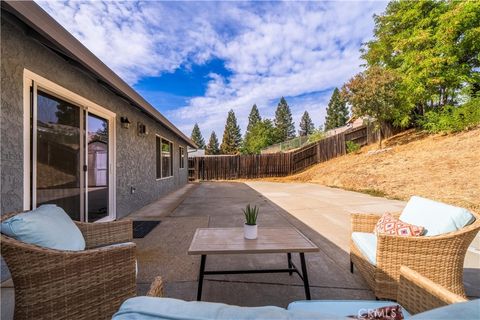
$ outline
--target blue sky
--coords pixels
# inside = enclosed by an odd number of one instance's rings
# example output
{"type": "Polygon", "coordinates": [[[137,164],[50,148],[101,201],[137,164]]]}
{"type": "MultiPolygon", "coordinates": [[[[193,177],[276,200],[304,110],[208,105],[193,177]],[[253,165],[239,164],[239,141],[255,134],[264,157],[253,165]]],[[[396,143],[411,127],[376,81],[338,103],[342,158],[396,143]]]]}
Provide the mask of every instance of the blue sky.
{"type": "Polygon", "coordinates": [[[198,1],[37,1],[41,6],[95,54],[184,132],[189,136],[194,123],[198,122],[206,141],[213,129],[221,138],[228,110],[234,109],[243,132],[247,124],[248,113],[255,102],[258,106],[262,117],[273,117],[280,96],[285,96],[291,108],[297,129],[302,113],[307,110],[317,126],[323,124],[327,104],[334,87],[339,87],[361,69],[360,48],[362,43],[370,39],[373,31],[373,14],[383,13],[387,3],[380,1],[364,1],[254,2],[226,1],[220,2],[198,1]]]}

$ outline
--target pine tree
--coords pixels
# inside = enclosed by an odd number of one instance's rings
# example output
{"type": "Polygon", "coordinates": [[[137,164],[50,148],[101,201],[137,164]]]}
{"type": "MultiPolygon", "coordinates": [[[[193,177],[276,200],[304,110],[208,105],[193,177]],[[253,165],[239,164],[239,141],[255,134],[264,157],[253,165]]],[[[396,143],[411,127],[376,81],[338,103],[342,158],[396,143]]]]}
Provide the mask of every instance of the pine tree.
{"type": "Polygon", "coordinates": [[[305,136],[309,135],[313,133],[315,129],[315,127],[307,111],[305,111],[301,118],[300,125],[299,135],[301,136],[305,136]]]}
{"type": "Polygon", "coordinates": [[[208,144],[205,151],[207,155],[216,155],[220,153],[219,144],[216,134],[213,130],[210,136],[208,144]]]}
{"type": "Polygon", "coordinates": [[[254,125],[262,120],[260,115],[259,112],[258,108],[256,104],[254,104],[249,115],[249,120],[247,128],[247,133],[249,132],[254,125]]]}
{"type": "Polygon", "coordinates": [[[220,148],[223,154],[238,154],[242,140],[241,135],[240,127],[238,126],[235,114],[233,110],[229,110],[224,131],[221,147],[220,148]]]}
{"type": "Polygon", "coordinates": [[[205,142],[198,125],[196,122],[195,124],[192,131],[191,136],[192,141],[197,145],[199,149],[205,149],[205,142]]]}
{"type": "Polygon", "coordinates": [[[275,114],[275,118],[274,122],[277,133],[277,138],[278,142],[282,142],[290,139],[295,137],[295,128],[290,108],[283,96],[277,106],[275,114]]]}
{"type": "Polygon", "coordinates": [[[246,148],[246,144],[251,144],[250,141],[254,138],[255,138],[252,133],[252,130],[262,121],[261,117],[259,113],[258,107],[254,104],[250,112],[248,119],[249,119],[246,132],[242,143],[243,143],[241,152],[244,153],[250,154],[250,148],[246,148]]]}
{"type": "Polygon", "coordinates": [[[325,120],[325,130],[328,130],[343,126],[345,125],[348,119],[349,112],[347,107],[346,102],[341,96],[338,88],[335,88],[328,104],[327,110],[327,114],[325,120]]]}

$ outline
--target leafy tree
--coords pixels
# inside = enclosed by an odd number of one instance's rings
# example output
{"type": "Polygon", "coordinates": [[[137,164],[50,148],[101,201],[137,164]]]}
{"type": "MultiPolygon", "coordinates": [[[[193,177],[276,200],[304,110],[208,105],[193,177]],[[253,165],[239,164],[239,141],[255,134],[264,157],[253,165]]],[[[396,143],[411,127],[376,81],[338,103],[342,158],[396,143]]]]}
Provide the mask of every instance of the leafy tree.
{"type": "Polygon", "coordinates": [[[327,109],[327,113],[325,121],[325,130],[328,130],[343,126],[345,125],[348,119],[349,111],[346,102],[342,97],[338,88],[335,88],[329,101],[327,109]]]}
{"type": "Polygon", "coordinates": [[[474,128],[480,124],[480,97],[471,100],[460,106],[446,106],[440,112],[434,111],[429,111],[417,122],[421,127],[431,133],[451,133],[474,128]]]}
{"type": "Polygon", "coordinates": [[[258,108],[256,104],[253,105],[248,118],[249,121],[247,127],[247,133],[249,132],[254,125],[260,121],[261,121],[261,116],[260,116],[258,108]]]}
{"type": "Polygon", "coordinates": [[[365,45],[362,56],[366,61],[368,66],[379,66],[402,75],[402,88],[404,96],[409,101],[411,110],[421,114],[433,109],[440,109],[449,104],[457,104],[461,94],[465,94],[472,95],[479,88],[475,86],[480,82],[480,40],[480,1],[438,1],[434,0],[406,1],[390,1],[384,14],[375,17],[374,39],[365,45]]]}
{"type": "Polygon", "coordinates": [[[209,139],[208,145],[206,146],[206,150],[205,150],[207,155],[216,155],[220,153],[220,151],[218,139],[215,132],[213,130],[212,132],[209,139]]]}
{"type": "Polygon", "coordinates": [[[90,143],[96,141],[100,141],[106,143],[108,142],[108,127],[107,122],[103,121],[101,123],[101,128],[98,128],[92,136],[90,136],[88,143],[90,143]]]}
{"type": "Polygon", "coordinates": [[[295,137],[295,128],[291,112],[286,100],[282,97],[277,107],[275,114],[275,118],[274,122],[277,133],[276,142],[283,142],[290,139],[295,137]]]}
{"type": "Polygon", "coordinates": [[[197,123],[195,123],[195,124],[192,131],[191,136],[192,141],[197,145],[199,149],[205,149],[205,142],[200,130],[200,129],[197,123]]]}
{"type": "Polygon", "coordinates": [[[220,148],[223,154],[238,154],[242,141],[240,128],[238,124],[237,125],[237,120],[234,111],[230,110],[228,114],[225,127],[221,146],[220,148]]]}
{"type": "Polygon", "coordinates": [[[380,131],[379,147],[381,148],[382,144],[382,124],[388,121],[401,121],[402,117],[408,116],[408,108],[406,108],[405,100],[402,96],[401,78],[391,71],[380,67],[372,67],[356,75],[345,84],[342,90],[343,95],[352,106],[353,113],[358,116],[366,116],[370,117],[374,124],[374,128],[380,131]]]}
{"type": "Polygon", "coordinates": [[[325,138],[326,137],[326,133],[322,130],[324,129],[320,127],[319,129],[314,129],[314,131],[309,135],[308,139],[308,143],[311,143],[316,142],[325,138]]]}
{"type": "Polygon", "coordinates": [[[275,143],[276,131],[272,121],[269,119],[264,119],[266,120],[261,120],[253,125],[248,133],[245,138],[242,148],[242,153],[247,154],[260,154],[261,150],[275,143]]]}
{"type": "Polygon", "coordinates": [[[315,129],[315,127],[309,115],[308,111],[305,111],[301,118],[300,125],[299,135],[302,136],[306,136],[312,134],[315,129]]]}

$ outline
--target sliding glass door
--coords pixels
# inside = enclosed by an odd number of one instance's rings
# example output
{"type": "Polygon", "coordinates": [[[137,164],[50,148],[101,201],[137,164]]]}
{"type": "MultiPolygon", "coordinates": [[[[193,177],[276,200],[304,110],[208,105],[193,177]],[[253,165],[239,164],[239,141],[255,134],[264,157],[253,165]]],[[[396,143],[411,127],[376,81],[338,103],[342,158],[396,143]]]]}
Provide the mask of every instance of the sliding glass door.
{"type": "Polygon", "coordinates": [[[93,222],[108,216],[109,198],[109,191],[108,180],[109,175],[108,168],[108,146],[109,142],[108,129],[108,121],[96,115],[88,114],[87,121],[87,148],[88,152],[87,177],[87,221],[93,222]]]}
{"type": "Polygon", "coordinates": [[[43,204],[55,204],[61,207],[75,220],[92,222],[114,216],[111,210],[112,195],[110,188],[110,175],[111,131],[111,120],[78,104],[78,105],[52,94],[32,86],[32,100],[31,133],[32,142],[31,147],[31,165],[32,207],[37,207],[43,204]]]}
{"type": "Polygon", "coordinates": [[[36,144],[36,206],[49,203],[53,203],[63,208],[74,220],[82,220],[82,206],[83,198],[81,189],[83,180],[81,171],[82,155],[81,147],[82,143],[82,110],[78,107],[44,92],[38,90],[37,97],[36,144]]]}

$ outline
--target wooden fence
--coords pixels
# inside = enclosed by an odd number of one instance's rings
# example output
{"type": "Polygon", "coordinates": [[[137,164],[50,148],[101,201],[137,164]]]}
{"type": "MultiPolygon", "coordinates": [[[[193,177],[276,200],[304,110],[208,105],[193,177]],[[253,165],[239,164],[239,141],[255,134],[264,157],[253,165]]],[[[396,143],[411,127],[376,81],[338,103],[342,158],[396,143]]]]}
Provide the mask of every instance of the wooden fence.
{"type": "MultiPolygon", "coordinates": [[[[346,154],[346,141],[353,141],[363,146],[374,142],[378,140],[379,135],[368,126],[363,126],[332,136],[305,146],[292,152],[254,155],[227,155],[196,157],[189,159],[189,176],[190,180],[222,180],[277,177],[285,176],[299,172],[317,163],[324,162],[339,156],[346,154]]],[[[385,139],[398,132],[390,126],[382,129],[385,139]]]]}
{"type": "Polygon", "coordinates": [[[367,135],[368,137],[369,130],[367,126],[360,126],[360,127],[350,130],[349,130],[344,133],[345,137],[345,141],[351,141],[363,146],[368,144],[368,140],[367,135]]]}
{"type": "Polygon", "coordinates": [[[273,177],[285,176],[290,173],[291,163],[291,155],[288,153],[276,153],[278,154],[258,155],[230,155],[211,156],[189,158],[189,167],[194,169],[189,171],[190,175],[190,179],[199,180],[225,180],[245,178],[246,179],[250,178],[273,177]]]}

